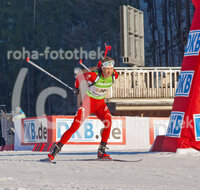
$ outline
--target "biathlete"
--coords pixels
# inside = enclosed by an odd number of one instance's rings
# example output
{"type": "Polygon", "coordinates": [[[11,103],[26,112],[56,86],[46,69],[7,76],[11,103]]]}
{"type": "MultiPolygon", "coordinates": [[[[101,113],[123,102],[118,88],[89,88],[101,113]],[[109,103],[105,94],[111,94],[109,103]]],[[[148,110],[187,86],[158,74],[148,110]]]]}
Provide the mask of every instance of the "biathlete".
{"type": "Polygon", "coordinates": [[[63,146],[79,128],[83,122],[90,114],[94,113],[104,124],[104,128],[102,132],[102,138],[98,150],[97,155],[98,159],[111,159],[110,155],[105,152],[108,139],[110,134],[112,121],[111,120],[111,114],[104,100],[106,93],[111,87],[116,79],[118,78],[118,74],[114,69],[114,65],[115,63],[113,59],[109,57],[105,57],[101,62],[100,68],[96,71],[86,73],[79,75],[76,79],[74,91],[75,95],[79,93],[79,85],[82,80],[86,80],[88,83],[88,89],[80,107],[79,108],[74,118],[74,120],[71,126],[62,136],[59,142],[55,146],[52,152],[48,156],[50,161],[54,160],[55,156],[60,152],[63,146]]]}

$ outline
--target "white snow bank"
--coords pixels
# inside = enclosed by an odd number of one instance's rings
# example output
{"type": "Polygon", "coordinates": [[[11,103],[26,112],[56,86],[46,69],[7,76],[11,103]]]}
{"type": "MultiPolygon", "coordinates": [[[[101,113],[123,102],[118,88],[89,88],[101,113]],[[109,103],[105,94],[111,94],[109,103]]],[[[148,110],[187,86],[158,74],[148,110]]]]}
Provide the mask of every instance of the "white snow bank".
{"type": "Polygon", "coordinates": [[[191,148],[186,148],[188,149],[177,149],[176,154],[180,155],[189,154],[200,154],[200,152],[195,149],[191,148]]]}
{"type": "Polygon", "coordinates": [[[134,160],[143,158],[143,161],[139,162],[124,162],[92,161],[84,161],[84,159],[89,159],[96,158],[96,154],[78,154],[60,153],[56,159],[57,163],[55,165],[46,163],[38,162],[39,159],[46,158],[47,153],[42,153],[27,151],[13,151],[9,152],[0,152],[0,190],[23,190],[28,189],[33,190],[37,189],[46,190],[56,189],[61,190],[65,189],[82,190],[127,190],[170,190],[191,190],[199,189],[200,183],[199,166],[200,154],[184,154],[184,155],[173,153],[158,153],[138,152],[122,155],[117,154],[110,155],[114,158],[119,159],[134,160]]]}

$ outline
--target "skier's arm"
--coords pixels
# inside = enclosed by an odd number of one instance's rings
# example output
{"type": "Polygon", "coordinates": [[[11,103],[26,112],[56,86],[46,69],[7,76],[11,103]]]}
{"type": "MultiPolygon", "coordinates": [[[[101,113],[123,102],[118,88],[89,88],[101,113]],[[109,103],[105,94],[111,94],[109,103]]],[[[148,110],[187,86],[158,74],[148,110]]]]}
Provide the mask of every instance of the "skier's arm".
{"type": "Polygon", "coordinates": [[[116,80],[118,78],[118,74],[116,70],[113,70],[115,77],[116,80]]]}
{"type": "Polygon", "coordinates": [[[97,76],[98,75],[94,72],[87,72],[89,73],[80,74],[77,76],[75,84],[75,88],[79,88],[79,86],[82,80],[91,81],[89,82],[94,82],[97,76]]]}

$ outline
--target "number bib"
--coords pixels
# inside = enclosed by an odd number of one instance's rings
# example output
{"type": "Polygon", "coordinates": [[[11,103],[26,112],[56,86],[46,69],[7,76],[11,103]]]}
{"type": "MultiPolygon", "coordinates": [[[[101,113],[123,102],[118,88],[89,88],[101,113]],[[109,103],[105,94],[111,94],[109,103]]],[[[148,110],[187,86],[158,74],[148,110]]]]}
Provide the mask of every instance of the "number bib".
{"type": "Polygon", "coordinates": [[[97,82],[93,85],[89,87],[86,93],[87,93],[87,95],[95,99],[104,99],[106,94],[111,87],[113,83],[112,80],[112,76],[110,76],[110,77],[106,79],[101,76],[97,82]]]}

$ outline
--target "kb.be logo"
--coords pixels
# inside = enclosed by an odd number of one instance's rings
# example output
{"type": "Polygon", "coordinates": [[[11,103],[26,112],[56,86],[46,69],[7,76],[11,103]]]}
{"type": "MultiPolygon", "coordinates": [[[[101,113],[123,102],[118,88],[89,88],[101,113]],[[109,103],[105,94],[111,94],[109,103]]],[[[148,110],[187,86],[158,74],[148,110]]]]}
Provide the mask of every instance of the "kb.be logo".
{"type": "Polygon", "coordinates": [[[180,97],[178,96],[184,97],[188,97],[190,92],[192,81],[194,73],[194,71],[182,71],[179,76],[178,83],[175,95],[175,97],[180,97]]]}
{"type": "Polygon", "coordinates": [[[184,116],[184,112],[171,112],[169,124],[167,131],[167,135],[165,136],[176,137],[180,137],[182,127],[184,116]]]}
{"type": "Polygon", "coordinates": [[[24,129],[22,135],[24,140],[22,141],[25,143],[34,143],[47,142],[47,135],[48,137],[47,130],[47,120],[46,118],[42,118],[40,119],[25,119],[24,122],[24,129]]]}
{"type": "MultiPolygon", "coordinates": [[[[105,127],[101,121],[97,119],[86,119],[81,126],[72,136],[68,143],[74,143],[72,142],[81,143],[86,143],[90,144],[99,142],[101,139],[101,134],[105,127]]],[[[111,143],[118,143],[123,144],[124,140],[125,136],[124,138],[123,124],[122,120],[118,119],[113,119],[109,141],[111,143]]],[[[74,119],[57,118],[56,121],[56,141],[59,141],[62,136],[66,130],[68,130],[72,124],[73,120],[74,119]]]]}
{"type": "Polygon", "coordinates": [[[195,31],[190,31],[189,35],[188,40],[185,51],[184,56],[197,56],[199,55],[200,47],[200,30],[193,30],[195,31]]]}

